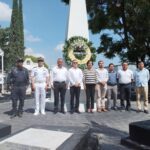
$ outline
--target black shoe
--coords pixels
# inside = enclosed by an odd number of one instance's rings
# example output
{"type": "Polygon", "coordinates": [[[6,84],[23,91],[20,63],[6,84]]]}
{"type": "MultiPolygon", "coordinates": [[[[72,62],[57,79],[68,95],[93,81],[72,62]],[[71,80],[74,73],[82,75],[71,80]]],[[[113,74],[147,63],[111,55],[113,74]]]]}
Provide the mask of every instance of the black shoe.
{"type": "Polygon", "coordinates": [[[127,106],[126,109],[127,111],[131,111],[131,110],[130,106],[127,106]]]}
{"type": "Polygon", "coordinates": [[[82,113],[78,110],[74,111],[79,114],[82,113]]]}
{"type": "Polygon", "coordinates": [[[111,108],[107,108],[108,111],[111,111],[111,108]]]}
{"type": "Polygon", "coordinates": [[[115,107],[112,107],[112,111],[113,110],[117,111],[118,110],[117,107],[113,106],[115,107]]]}
{"type": "Polygon", "coordinates": [[[70,113],[73,114],[74,112],[74,110],[71,110],[70,113]]]}
{"type": "Polygon", "coordinates": [[[9,117],[12,119],[16,117],[17,115],[18,114],[14,113],[9,117]]]}
{"type": "Polygon", "coordinates": [[[21,118],[23,115],[22,111],[21,113],[20,111],[18,114],[18,118],[19,116],[21,118]]]}
{"type": "Polygon", "coordinates": [[[58,113],[58,109],[54,109],[54,114],[57,114],[58,113]]]}
{"type": "Polygon", "coordinates": [[[67,113],[63,110],[61,110],[61,113],[65,114],[67,113]]]}
{"type": "Polygon", "coordinates": [[[149,114],[149,111],[148,110],[144,110],[144,113],[149,114]]]}
{"type": "Polygon", "coordinates": [[[125,108],[126,107],[122,106],[121,105],[120,110],[125,110],[125,108]]]}

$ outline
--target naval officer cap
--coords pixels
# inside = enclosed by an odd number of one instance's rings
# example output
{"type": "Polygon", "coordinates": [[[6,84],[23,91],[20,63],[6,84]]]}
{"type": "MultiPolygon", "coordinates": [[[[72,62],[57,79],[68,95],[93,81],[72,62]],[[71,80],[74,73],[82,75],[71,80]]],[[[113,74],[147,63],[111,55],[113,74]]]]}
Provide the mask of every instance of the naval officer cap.
{"type": "Polygon", "coordinates": [[[40,57],[39,58],[38,56],[37,61],[44,61],[44,58],[40,57]]]}
{"type": "Polygon", "coordinates": [[[23,58],[17,58],[16,62],[19,63],[20,62],[24,62],[23,58]]]}

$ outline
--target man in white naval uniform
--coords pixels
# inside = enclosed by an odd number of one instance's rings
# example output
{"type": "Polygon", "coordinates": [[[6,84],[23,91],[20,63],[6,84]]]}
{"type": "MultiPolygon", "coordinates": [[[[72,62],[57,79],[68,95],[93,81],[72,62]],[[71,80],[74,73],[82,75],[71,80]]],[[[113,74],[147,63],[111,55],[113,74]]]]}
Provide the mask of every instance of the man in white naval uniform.
{"type": "Polygon", "coordinates": [[[49,75],[48,71],[44,66],[44,59],[41,57],[40,57],[37,59],[38,63],[38,67],[33,68],[32,72],[31,73],[31,82],[32,90],[35,91],[35,101],[36,105],[35,107],[35,111],[34,115],[38,115],[40,111],[41,113],[41,114],[45,115],[45,103],[46,95],[46,91],[49,85],[49,75]]]}

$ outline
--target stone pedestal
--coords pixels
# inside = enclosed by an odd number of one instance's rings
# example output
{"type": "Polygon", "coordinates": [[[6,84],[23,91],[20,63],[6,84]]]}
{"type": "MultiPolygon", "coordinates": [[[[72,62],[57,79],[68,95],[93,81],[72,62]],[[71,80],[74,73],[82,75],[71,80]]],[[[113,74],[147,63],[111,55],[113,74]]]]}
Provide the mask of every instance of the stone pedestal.
{"type": "Polygon", "coordinates": [[[0,149],[11,150],[24,150],[22,149],[42,150],[84,150],[84,146],[86,138],[88,134],[89,129],[87,126],[83,127],[69,127],[71,126],[66,127],[60,126],[34,126],[14,135],[0,142],[0,149]]]}
{"type": "Polygon", "coordinates": [[[135,122],[129,124],[129,137],[125,138],[121,140],[121,143],[125,145],[139,149],[143,149],[145,150],[149,149],[150,150],[150,120],[145,121],[135,122]]]}
{"type": "Polygon", "coordinates": [[[0,123],[0,138],[3,138],[11,134],[11,126],[9,125],[4,124],[0,123]]]}

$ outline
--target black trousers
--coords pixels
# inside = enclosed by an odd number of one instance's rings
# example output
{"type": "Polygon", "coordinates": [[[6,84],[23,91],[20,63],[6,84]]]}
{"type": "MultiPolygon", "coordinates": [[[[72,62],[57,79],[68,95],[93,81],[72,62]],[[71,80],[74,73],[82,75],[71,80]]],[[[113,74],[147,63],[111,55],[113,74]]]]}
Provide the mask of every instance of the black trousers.
{"type": "Polygon", "coordinates": [[[79,108],[79,104],[80,90],[82,88],[73,86],[71,87],[70,88],[70,100],[71,110],[78,110],[79,108]],[[76,98],[76,102],[75,100],[76,98]]]}
{"type": "Polygon", "coordinates": [[[86,104],[87,109],[93,109],[94,107],[95,91],[95,84],[86,84],[86,101],[87,99],[86,104]]]}
{"type": "Polygon", "coordinates": [[[121,84],[119,85],[120,89],[120,98],[121,102],[120,100],[121,107],[125,107],[124,100],[126,100],[127,101],[126,106],[126,107],[130,107],[131,106],[130,102],[131,98],[131,83],[127,84],[121,84]]]}
{"type": "Polygon", "coordinates": [[[55,82],[53,83],[54,87],[54,109],[58,110],[59,100],[60,98],[61,102],[61,110],[64,110],[65,97],[66,89],[66,83],[64,82],[55,82]]]}
{"type": "Polygon", "coordinates": [[[18,109],[19,112],[23,112],[24,100],[25,100],[26,92],[26,86],[13,86],[12,89],[11,94],[12,104],[13,112],[16,113],[18,109]],[[17,109],[17,102],[19,99],[19,105],[17,109]]]}

